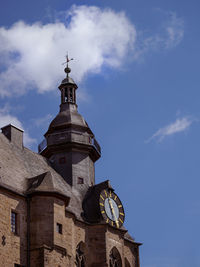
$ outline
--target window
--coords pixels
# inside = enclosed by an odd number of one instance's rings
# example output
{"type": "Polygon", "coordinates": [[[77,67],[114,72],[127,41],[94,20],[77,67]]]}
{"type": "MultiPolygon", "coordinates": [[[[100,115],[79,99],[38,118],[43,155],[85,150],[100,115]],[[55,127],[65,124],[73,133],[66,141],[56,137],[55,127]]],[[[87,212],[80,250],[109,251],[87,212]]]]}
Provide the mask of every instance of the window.
{"type": "Polygon", "coordinates": [[[68,95],[67,88],[65,88],[65,102],[69,101],[68,100],[68,95]]]}
{"type": "Polygon", "coordinates": [[[85,248],[85,244],[82,242],[80,242],[77,247],[76,250],[76,262],[75,260],[76,267],[83,267],[87,266],[85,264],[85,258],[84,254],[85,248]]]}
{"type": "Polygon", "coordinates": [[[110,254],[109,267],[122,267],[122,264],[121,257],[118,250],[117,250],[115,246],[111,251],[110,254]]]}
{"type": "Polygon", "coordinates": [[[11,231],[16,234],[17,234],[17,213],[13,211],[11,211],[11,231]]]}
{"type": "Polygon", "coordinates": [[[78,177],[77,182],[77,184],[84,184],[84,179],[82,177],[78,177]]]}
{"type": "Polygon", "coordinates": [[[62,234],[62,224],[58,223],[56,225],[56,229],[57,233],[62,234]]]}

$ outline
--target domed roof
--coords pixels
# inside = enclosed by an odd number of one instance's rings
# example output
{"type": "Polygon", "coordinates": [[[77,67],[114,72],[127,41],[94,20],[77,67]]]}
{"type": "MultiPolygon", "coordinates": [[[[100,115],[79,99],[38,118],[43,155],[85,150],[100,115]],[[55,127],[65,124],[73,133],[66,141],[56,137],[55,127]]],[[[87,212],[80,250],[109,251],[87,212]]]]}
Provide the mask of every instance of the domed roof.
{"type": "Polygon", "coordinates": [[[68,84],[72,84],[75,85],[76,89],[77,87],[77,86],[73,79],[72,78],[68,76],[69,77],[67,77],[64,79],[62,81],[59,87],[59,88],[63,86],[64,85],[68,84]]]}
{"type": "Polygon", "coordinates": [[[49,126],[47,133],[53,132],[54,130],[71,127],[78,127],[85,128],[85,130],[91,133],[92,133],[87,123],[82,116],[78,113],[76,109],[73,111],[72,111],[69,109],[64,109],[63,111],[62,109],[52,121],[49,126]]]}

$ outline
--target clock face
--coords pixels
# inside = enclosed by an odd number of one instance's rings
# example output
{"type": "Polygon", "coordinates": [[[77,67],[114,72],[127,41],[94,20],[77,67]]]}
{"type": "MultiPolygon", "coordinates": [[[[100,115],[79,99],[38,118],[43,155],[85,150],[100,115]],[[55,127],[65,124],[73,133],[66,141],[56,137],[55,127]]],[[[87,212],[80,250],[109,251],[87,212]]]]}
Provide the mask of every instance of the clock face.
{"type": "Polygon", "coordinates": [[[116,227],[119,228],[123,225],[125,216],[123,207],[121,202],[117,195],[112,191],[108,189],[106,189],[102,191],[100,195],[99,202],[101,213],[105,221],[111,225],[116,227]]]}

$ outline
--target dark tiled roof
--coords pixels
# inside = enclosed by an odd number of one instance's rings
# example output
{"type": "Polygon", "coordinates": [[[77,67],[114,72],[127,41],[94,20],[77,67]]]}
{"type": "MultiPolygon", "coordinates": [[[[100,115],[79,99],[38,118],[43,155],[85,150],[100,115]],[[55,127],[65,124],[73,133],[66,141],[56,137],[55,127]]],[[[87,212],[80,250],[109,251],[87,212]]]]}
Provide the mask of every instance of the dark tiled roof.
{"type": "Polygon", "coordinates": [[[0,186],[7,188],[17,193],[20,193],[24,195],[28,193],[39,192],[46,192],[57,193],[70,199],[68,210],[74,213],[77,218],[81,219],[82,205],[81,197],[78,191],[70,187],[64,180],[50,165],[46,158],[26,148],[21,149],[14,145],[0,132],[0,186]]]}
{"type": "Polygon", "coordinates": [[[59,112],[57,116],[54,118],[49,127],[49,128],[53,128],[70,125],[76,125],[82,127],[88,128],[88,126],[86,122],[82,116],[77,112],[72,112],[69,110],[65,110],[60,112],[59,112]]]}
{"type": "Polygon", "coordinates": [[[71,193],[66,185],[66,184],[63,179],[58,179],[52,172],[48,171],[47,171],[35,177],[27,179],[27,194],[30,194],[36,192],[50,192],[54,193],[56,192],[64,196],[69,196],[69,194],[71,198],[71,193]]]}
{"type": "MultiPolygon", "coordinates": [[[[0,186],[21,194],[25,196],[37,192],[57,193],[70,199],[69,204],[66,209],[68,211],[74,214],[78,220],[83,221],[82,214],[83,214],[82,203],[82,195],[75,189],[66,183],[64,179],[51,167],[47,159],[40,155],[24,147],[22,149],[15,145],[11,142],[0,132],[0,186]]],[[[108,180],[102,183],[89,188],[88,194],[92,191],[99,192],[102,188],[107,187],[111,187],[108,180]]],[[[128,233],[125,234],[125,239],[129,241],[134,242],[134,241],[128,233]]],[[[122,228],[123,232],[125,230],[125,228],[122,228]]],[[[96,195],[94,193],[94,198],[96,195]]]]}
{"type": "Polygon", "coordinates": [[[65,84],[63,85],[68,84],[72,84],[76,86],[77,87],[76,83],[74,81],[71,77],[65,77],[67,78],[63,79],[61,85],[65,84]]]}

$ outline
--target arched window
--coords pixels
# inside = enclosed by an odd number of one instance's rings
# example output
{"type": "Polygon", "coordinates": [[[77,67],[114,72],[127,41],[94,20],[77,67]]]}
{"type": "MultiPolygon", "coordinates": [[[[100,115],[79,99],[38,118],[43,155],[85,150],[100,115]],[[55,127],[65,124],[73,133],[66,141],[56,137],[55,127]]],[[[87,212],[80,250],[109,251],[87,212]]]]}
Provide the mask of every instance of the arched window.
{"type": "Polygon", "coordinates": [[[77,267],[86,267],[85,262],[85,254],[84,256],[85,250],[85,245],[82,241],[77,245],[76,250],[76,260],[75,262],[77,267]]]}
{"type": "Polygon", "coordinates": [[[121,257],[117,249],[117,248],[114,247],[110,252],[109,259],[109,267],[122,267],[122,262],[121,257]]]}
{"type": "Polygon", "coordinates": [[[128,261],[126,257],[125,259],[125,267],[131,267],[130,263],[128,261]]]}

